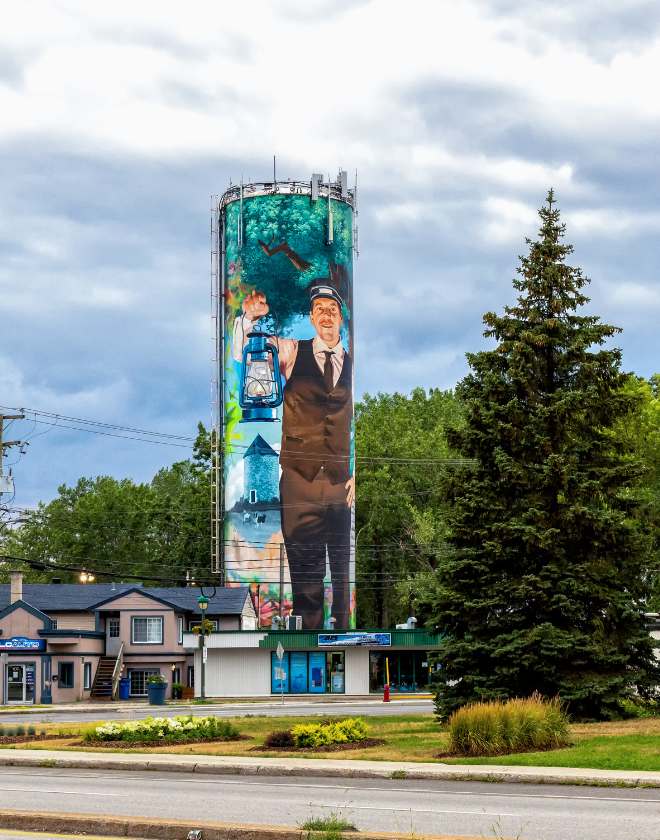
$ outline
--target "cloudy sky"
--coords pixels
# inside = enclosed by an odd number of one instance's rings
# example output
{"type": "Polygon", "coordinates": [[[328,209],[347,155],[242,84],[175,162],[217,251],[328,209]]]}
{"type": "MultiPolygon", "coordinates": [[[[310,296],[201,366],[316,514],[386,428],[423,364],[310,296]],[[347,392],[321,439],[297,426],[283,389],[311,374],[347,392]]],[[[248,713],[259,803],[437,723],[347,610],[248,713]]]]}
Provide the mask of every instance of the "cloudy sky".
{"type": "MultiPolygon", "coordinates": [[[[660,294],[658,282],[660,78],[660,4],[643,0],[317,0],[116,1],[107,4],[68,0],[10,0],[4,5],[0,48],[0,404],[186,436],[210,416],[210,197],[239,177],[268,178],[275,153],[280,177],[308,178],[313,171],[359,170],[361,255],[356,266],[356,392],[407,391],[416,386],[452,387],[466,372],[465,352],[483,347],[481,316],[513,300],[511,280],[526,237],[537,232],[536,209],[553,186],[575,249],[574,261],[591,279],[592,310],[623,329],[624,367],[646,377],[658,370],[660,294]]],[[[148,481],[158,468],[186,456],[189,450],[19,422],[9,436],[38,435],[14,467],[17,506],[53,498],[59,484],[102,473],[148,481]]]]}

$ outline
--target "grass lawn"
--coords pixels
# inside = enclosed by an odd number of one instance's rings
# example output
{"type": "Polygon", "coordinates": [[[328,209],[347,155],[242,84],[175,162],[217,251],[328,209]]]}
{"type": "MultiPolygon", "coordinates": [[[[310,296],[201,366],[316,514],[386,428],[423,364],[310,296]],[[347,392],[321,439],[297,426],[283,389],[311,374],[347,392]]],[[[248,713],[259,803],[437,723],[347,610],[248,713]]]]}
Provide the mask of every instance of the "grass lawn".
{"type": "MultiPolygon", "coordinates": [[[[251,741],[169,746],[161,743],[153,749],[123,750],[120,752],[215,755],[244,755],[270,757],[292,756],[318,760],[331,759],[350,759],[431,762],[438,761],[449,764],[509,765],[571,767],[599,769],[642,770],[660,771],[660,719],[635,720],[613,723],[575,724],[570,727],[570,736],[575,745],[566,749],[536,753],[527,753],[489,758],[436,758],[437,753],[447,748],[448,736],[436,723],[432,715],[375,716],[365,719],[371,729],[370,736],[387,740],[387,745],[361,750],[350,750],[328,753],[301,753],[268,750],[249,752],[250,748],[262,744],[267,734],[275,730],[288,729],[299,723],[318,722],[319,717],[282,717],[276,718],[252,716],[231,719],[241,732],[252,737],[251,741]]],[[[15,747],[19,749],[52,750],[88,749],[93,752],[119,752],[105,748],[76,746],[72,743],[89,724],[34,724],[39,732],[43,728],[55,733],[71,733],[72,740],[42,741],[15,747]]]]}

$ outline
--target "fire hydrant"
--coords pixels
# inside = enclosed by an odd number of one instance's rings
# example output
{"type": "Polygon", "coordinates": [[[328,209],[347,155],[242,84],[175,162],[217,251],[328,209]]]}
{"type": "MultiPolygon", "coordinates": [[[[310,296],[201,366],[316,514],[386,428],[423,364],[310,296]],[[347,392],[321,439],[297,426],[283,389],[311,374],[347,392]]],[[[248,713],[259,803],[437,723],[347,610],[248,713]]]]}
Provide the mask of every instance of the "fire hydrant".
{"type": "Polygon", "coordinates": [[[384,688],[384,692],[383,701],[386,702],[390,702],[390,689],[389,684],[386,684],[384,688]]]}

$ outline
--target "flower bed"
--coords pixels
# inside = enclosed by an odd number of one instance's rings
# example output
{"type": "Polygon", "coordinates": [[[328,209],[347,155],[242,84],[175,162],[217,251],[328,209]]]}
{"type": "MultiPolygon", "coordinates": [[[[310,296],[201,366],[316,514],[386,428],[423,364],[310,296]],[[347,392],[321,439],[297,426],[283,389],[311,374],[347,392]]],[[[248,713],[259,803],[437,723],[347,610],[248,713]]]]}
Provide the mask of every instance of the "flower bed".
{"type": "Polygon", "coordinates": [[[157,717],[148,717],[143,720],[120,723],[111,721],[84,731],[83,740],[87,742],[106,742],[149,743],[161,741],[173,741],[186,742],[193,739],[211,740],[222,739],[238,739],[240,732],[227,720],[212,715],[204,717],[194,717],[192,713],[188,716],[179,716],[171,718],[157,717]]]}
{"type": "Polygon", "coordinates": [[[385,745],[387,743],[385,740],[376,738],[368,738],[360,741],[352,742],[335,743],[328,745],[320,745],[315,747],[277,746],[268,746],[264,745],[252,747],[248,750],[251,752],[267,753],[273,751],[281,752],[308,753],[339,752],[349,750],[356,750],[385,745]]]}

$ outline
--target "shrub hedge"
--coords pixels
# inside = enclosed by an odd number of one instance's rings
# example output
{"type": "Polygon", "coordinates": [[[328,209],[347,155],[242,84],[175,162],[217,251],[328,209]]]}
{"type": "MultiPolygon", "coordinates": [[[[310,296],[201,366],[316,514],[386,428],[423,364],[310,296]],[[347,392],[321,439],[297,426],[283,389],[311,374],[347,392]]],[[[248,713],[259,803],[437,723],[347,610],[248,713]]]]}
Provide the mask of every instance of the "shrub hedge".
{"type": "Polygon", "coordinates": [[[349,742],[357,742],[368,738],[369,728],[360,718],[354,719],[350,718],[345,720],[329,724],[300,724],[292,728],[292,733],[297,747],[312,747],[349,742]]]}

